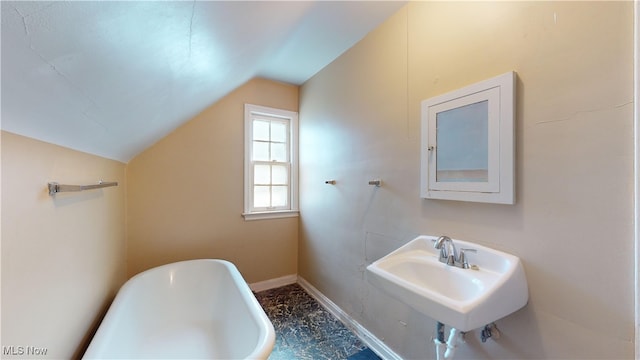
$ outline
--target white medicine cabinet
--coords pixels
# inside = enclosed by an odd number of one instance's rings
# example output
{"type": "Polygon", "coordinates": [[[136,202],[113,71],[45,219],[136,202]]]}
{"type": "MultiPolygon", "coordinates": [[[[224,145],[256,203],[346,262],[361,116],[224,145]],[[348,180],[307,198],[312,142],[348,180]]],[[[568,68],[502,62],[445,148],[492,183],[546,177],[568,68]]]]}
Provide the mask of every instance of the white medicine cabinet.
{"type": "Polygon", "coordinates": [[[422,101],[421,106],[421,197],[431,199],[440,199],[479,202],[509,204],[515,204],[515,185],[514,176],[515,146],[514,142],[515,120],[515,72],[509,72],[502,75],[473,84],[457,90],[422,101]]]}

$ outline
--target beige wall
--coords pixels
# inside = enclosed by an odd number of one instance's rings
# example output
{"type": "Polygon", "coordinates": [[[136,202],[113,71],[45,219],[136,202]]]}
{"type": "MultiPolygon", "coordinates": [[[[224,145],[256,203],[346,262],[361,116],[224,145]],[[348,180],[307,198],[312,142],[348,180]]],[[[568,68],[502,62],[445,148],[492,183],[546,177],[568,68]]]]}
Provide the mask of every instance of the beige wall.
{"type": "Polygon", "coordinates": [[[241,215],[243,211],[244,104],[248,103],[296,111],[298,110],[298,87],[261,79],[254,79],[245,84],[133,159],[127,166],[128,202],[128,272],[130,276],[149,268],[174,261],[198,258],[220,258],[232,261],[249,283],[256,282],[297,273],[298,218],[245,221],[241,215]]]}
{"type": "Polygon", "coordinates": [[[633,358],[634,345],[633,182],[633,2],[412,2],[300,88],[301,217],[298,273],[406,359],[434,358],[435,320],[419,314],[368,283],[365,266],[420,234],[442,234],[487,245],[519,256],[523,260],[529,284],[530,302],[524,309],[497,322],[503,338],[482,344],[476,330],[459,349],[455,358],[492,359],[596,359],[633,358]],[[517,205],[500,205],[419,199],[419,160],[420,100],[513,70],[517,72],[517,205]],[[368,179],[382,178],[382,188],[367,186],[368,179]],[[337,179],[335,187],[323,184],[326,179],[337,179]]]}
{"type": "Polygon", "coordinates": [[[2,131],[2,256],[2,346],[14,346],[17,353],[21,347],[33,346],[47,349],[47,355],[41,358],[61,359],[79,356],[101,316],[125,278],[125,164],[71,150],[2,131]],[[78,193],[61,193],[52,197],[48,194],[47,183],[53,181],[65,184],[91,184],[101,179],[118,182],[120,186],[78,193]]]}

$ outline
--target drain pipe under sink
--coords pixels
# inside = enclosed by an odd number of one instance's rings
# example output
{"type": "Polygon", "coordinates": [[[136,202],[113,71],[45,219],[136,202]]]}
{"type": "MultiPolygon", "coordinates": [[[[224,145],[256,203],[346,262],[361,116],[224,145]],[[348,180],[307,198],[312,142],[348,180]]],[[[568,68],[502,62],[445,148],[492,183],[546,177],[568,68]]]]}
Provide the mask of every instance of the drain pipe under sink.
{"type": "Polygon", "coordinates": [[[437,337],[434,341],[436,349],[436,360],[445,360],[452,359],[455,353],[457,343],[460,339],[463,333],[455,328],[451,328],[448,339],[445,344],[444,339],[444,324],[438,321],[437,326],[437,337]]]}

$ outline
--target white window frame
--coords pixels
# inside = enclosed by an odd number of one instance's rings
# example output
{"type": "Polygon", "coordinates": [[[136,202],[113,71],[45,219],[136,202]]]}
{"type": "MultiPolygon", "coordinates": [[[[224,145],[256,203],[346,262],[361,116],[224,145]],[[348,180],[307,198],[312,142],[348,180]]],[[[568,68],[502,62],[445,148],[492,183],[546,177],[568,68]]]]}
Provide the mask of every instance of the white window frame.
{"type": "Polygon", "coordinates": [[[250,104],[245,104],[244,111],[245,119],[244,188],[244,210],[243,215],[245,220],[254,220],[275,218],[294,217],[299,216],[298,199],[298,113],[291,111],[250,104]],[[254,164],[259,162],[254,162],[252,158],[253,150],[253,118],[263,116],[286,121],[289,123],[289,154],[288,165],[290,169],[289,174],[289,206],[282,208],[276,207],[271,209],[257,208],[253,208],[254,164]]]}

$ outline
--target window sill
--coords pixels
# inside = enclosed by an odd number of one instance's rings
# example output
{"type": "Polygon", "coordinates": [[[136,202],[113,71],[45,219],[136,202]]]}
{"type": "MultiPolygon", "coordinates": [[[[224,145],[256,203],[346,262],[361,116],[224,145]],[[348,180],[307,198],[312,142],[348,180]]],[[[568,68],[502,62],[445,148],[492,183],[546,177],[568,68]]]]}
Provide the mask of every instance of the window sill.
{"type": "Polygon", "coordinates": [[[243,213],[242,215],[246,221],[260,220],[265,219],[275,219],[279,218],[298,217],[300,212],[297,210],[285,210],[283,211],[275,211],[263,212],[243,213]]]}

